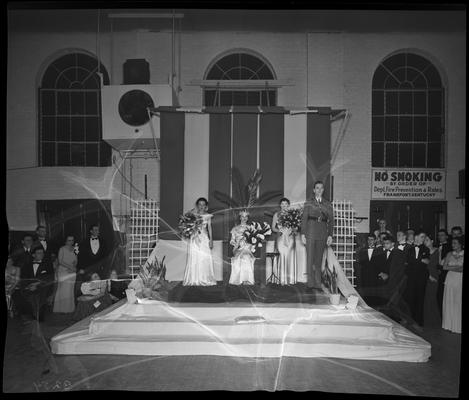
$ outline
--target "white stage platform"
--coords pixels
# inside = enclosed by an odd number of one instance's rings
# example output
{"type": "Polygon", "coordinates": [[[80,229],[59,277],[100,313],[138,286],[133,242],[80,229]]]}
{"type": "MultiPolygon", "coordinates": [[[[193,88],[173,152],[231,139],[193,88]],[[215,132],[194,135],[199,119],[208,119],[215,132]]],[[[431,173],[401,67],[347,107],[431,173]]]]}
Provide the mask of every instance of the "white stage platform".
{"type": "Polygon", "coordinates": [[[58,354],[193,355],[209,355],[243,357],[327,357],[357,359],[420,362],[426,362],[432,353],[430,344],[380,313],[368,307],[360,307],[355,310],[347,310],[344,306],[295,304],[233,303],[210,304],[192,303],[173,303],[155,302],[151,304],[129,304],[123,300],[106,310],[74,325],[52,338],[51,343],[52,352],[58,354]],[[262,317],[262,321],[241,323],[244,317],[262,317]]]}

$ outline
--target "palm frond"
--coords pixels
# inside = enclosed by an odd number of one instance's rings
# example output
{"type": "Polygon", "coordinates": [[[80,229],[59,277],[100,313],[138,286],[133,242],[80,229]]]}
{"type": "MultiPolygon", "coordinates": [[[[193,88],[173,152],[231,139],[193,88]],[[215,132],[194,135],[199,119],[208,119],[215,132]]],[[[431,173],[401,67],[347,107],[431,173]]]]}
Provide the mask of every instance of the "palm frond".
{"type": "Polygon", "coordinates": [[[253,174],[253,175],[249,180],[247,186],[246,195],[247,193],[247,207],[252,207],[255,203],[256,205],[257,196],[257,192],[259,185],[259,184],[262,179],[262,175],[258,169],[256,169],[253,174]]]}
{"type": "Polygon", "coordinates": [[[266,203],[270,200],[274,199],[274,198],[282,196],[284,194],[280,191],[269,191],[264,193],[260,196],[259,197],[256,202],[257,205],[261,205],[266,203]]]}
{"type": "Polygon", "coordinates": [[[238,202],[228,195],[219,191],[214,191],[213,194],[216,199],[224,204],[225,204],[231,208],[238,208],[239,206],[238,202]]]}

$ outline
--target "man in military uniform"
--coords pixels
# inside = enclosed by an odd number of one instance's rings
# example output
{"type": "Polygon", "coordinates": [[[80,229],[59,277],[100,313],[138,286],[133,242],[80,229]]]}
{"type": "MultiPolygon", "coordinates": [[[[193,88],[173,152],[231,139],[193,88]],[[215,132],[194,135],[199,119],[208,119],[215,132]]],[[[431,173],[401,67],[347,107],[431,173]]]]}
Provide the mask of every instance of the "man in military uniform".
{"type": "Polygon", "coordinates": [[[334,221],[333,214],[333,208],[331,202],[323,198],[324,186],[323,182],[317,181],[314,185],[314,197],[310,200],[305,202],[302,220],[301,231],[301,238],[307,249],[307,287],[321,289],[321,267],[323,254],[326,247],[332,244],[332,237],[334,221]]]}

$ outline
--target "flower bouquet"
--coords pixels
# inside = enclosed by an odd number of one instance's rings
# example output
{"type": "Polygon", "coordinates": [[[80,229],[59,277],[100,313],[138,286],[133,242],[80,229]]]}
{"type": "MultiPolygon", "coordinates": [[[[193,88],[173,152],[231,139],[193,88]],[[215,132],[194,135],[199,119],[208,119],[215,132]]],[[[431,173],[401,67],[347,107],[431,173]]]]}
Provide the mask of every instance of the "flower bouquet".
{"type": "Polygon", "coordinates": [[[270,225],[264,222],[262,224],[257,222],[253,222],[249,224],[243,234],[244,238],[247,244],[251,245],[251,251],[254,253],[258,248],[262,247],[264,242],[266,241],[266,237],[271,235],[272,231],[270,225]]]}
{"type": "Polygon", "coordinates": [[[294,232],[296,232],[300,229],[301,225],[303,210],[302,208],[290,208],[286,210],[279,213],[278,224],[280,227],[289,229],[294,232]]]}
{"type": "Polygon", "coordinates": [[[180,216],[179,220],[179,224],[178,226],[180,233],[183,238],[188,239],[201,232],[203,220],[202,217],[191,212],[188,212],[180,216]]]}

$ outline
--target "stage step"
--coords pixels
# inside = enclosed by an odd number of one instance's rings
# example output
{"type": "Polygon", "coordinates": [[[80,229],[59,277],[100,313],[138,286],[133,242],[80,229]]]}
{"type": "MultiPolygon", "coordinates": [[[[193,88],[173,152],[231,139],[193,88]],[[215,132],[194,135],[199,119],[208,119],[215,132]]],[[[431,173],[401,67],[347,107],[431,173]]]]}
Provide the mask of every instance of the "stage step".
{"type": "Polygon", "coordinates": [[[263,304],[224,304],[220,305],[206,304],[170,304],[166,303],[144,304],[129,304],[122,302],[88,319],[81,321],[52,338],[51,343],[52,352],[56,354],[117,354],[140,355],[209,355],[243,357],[331,357],[376,360],[426,362],[432,353],[430,344],[371,308],[348,310],[332,306],[288,304],[277,305],[263,304]],[[261,315],[265,321],[261,322],[235,323],[236,321],[261,315]]]}

